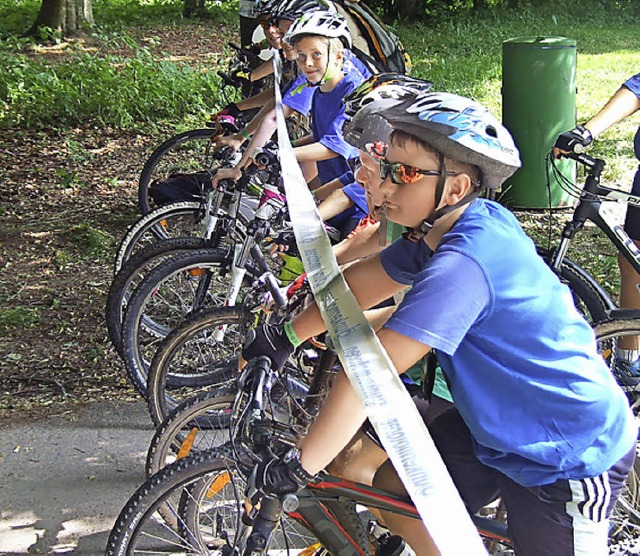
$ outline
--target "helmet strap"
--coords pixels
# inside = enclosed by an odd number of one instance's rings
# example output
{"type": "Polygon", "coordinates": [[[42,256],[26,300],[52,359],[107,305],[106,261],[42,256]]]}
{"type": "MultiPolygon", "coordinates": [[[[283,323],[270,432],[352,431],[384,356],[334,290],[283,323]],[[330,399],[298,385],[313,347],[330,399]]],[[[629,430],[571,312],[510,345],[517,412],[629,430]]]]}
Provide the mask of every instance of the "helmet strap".
{"type": "MultiPolygon", "coordinates": [[[[408,228],[403,237],[415,243],[423,239],[435,224],[436,220],[462,206],[469,203],[479,196],[482,188],[474,187],[471,192],[466,195],[459,201],[453,205],[447,205],[439,209],[435,209],[426,219],[421,222],[418,228],[408,228]]],[[[444,187],[446,179],[445,170],[444,155],[439,152],[439,169],[440,173],[435,193],[435,208],[439,205],[444,191],[444,187]]]]}

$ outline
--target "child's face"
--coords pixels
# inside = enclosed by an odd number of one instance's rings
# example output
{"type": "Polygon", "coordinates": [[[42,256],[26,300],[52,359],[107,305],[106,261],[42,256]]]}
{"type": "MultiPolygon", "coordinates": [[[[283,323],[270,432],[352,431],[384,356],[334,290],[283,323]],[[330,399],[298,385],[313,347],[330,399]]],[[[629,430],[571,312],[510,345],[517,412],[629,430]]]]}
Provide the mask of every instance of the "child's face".
{"type": "Polygon", "coordinates": [[[307,36],[295,42],[295,49],[297,57],[297,62],[300,69],[305,75],[308,81],[312,83],[320,82],[325,74],[329,64],[337,65],[338,52],[332,52],[330,56],[327,40],[321,37],[313,36],[307,36]]]}
{"type": "Polygon", "coordinates": [[[267,18],[260,22],[266,39],[269,44],[272,48],[278,49],[282,48],[283,41],[282,40],[284,34],[279,27],[279,23],[276,19],[272,18],[267,18]]]}
{"type": "MultiPolygon", "coordinates": [[[[382,182],[380,190],[386,205],[386,215],[389,220],[404,226],[415,228],[434,210],[435,198],[435,190],[439,176],[423,176],[413,183],[404,184],[400,185],[393,183],[390,174],[382,182]]],[[[403,142],[402,146],[393,141],[389,145],[386,155],[386,160],[390,163],[400,162],[424,170],[438,170],[438,162],[435,156],[413,142],[409,141],[403,142]]]]}
{"type": "Polygon", "coordinates": [[[379,162],[364,151],[361,151],[359,156],[361,165],[356,171],[355,176],[356,181],[362,185],[366,192],[366,196],[369,210],[373,217],[377,219],[377,215],[384,200],[380,187],[382,182],[380,178],[379,162]]]}

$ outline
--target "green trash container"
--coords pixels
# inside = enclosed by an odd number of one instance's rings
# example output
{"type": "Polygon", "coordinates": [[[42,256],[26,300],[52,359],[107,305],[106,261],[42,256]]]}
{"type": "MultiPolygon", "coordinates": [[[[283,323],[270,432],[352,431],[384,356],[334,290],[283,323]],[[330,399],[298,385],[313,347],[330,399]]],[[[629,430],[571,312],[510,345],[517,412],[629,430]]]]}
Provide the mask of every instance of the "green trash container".
{"type": "MultiPolygon", "coordinates": [[[[525,208],[556,208],[573,205],[574,199],[560,188],[560,184],[547,169],[545,157],[552,147],[558,134],[575,126],[576,122],[576,40],[559,37],[521,37],[504,41],[502,55],[502,99],[503,123],[509,129],[520,152],[522,166],[502,187],[500,201],[507,206],[525,208]]],[[[575,183],[576,173],[575,162],[563,158],[558,165],[564,175],[575,183]]]]}

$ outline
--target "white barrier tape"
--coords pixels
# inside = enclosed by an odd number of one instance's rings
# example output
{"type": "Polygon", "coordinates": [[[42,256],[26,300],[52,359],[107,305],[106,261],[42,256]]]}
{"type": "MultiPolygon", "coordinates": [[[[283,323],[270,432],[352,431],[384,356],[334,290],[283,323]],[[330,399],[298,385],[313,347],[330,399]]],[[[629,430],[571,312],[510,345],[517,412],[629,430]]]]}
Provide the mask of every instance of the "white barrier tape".
{"type": "Polygon", "coordinates": [[[434,444],[417,410],[386,352],[368,323],[340,271],[325,230],[292,149],[286,126],[279,87],[280,77],[280,56],[276,53],[274,57],[275,85],[279,153],[286,196],[294,232],[311,287],[344,369],[394,466],[442,555],[447,556],[464,556],[486,555],[486,550],[434,444]]]}

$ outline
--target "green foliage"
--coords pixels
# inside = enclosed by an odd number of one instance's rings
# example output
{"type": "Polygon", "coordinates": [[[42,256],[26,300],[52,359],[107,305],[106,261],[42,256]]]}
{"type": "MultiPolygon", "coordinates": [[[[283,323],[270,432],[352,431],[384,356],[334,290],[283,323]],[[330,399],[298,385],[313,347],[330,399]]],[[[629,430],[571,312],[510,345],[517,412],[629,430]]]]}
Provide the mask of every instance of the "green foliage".
{"type": "Polygon", "coordinates": [[[155,59],[145,48],[138,48],[131,58],[106,55],[101,57],[81,52],[58,64],[50,64],[12,52],[0,51],[0,128],[31,127],[49,124],[58,125],[75,125],[92,120],[102,124],[123,127],[154,124],[169,119],[180,119],[190,114],[207,112],[218,95],[219,77],[204,68],[155,59]]]}

